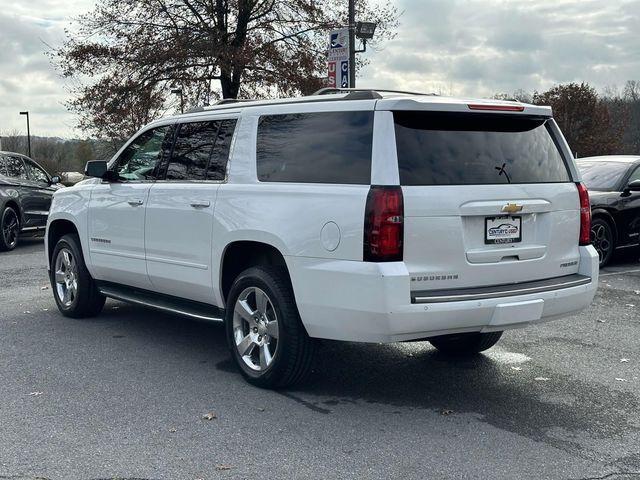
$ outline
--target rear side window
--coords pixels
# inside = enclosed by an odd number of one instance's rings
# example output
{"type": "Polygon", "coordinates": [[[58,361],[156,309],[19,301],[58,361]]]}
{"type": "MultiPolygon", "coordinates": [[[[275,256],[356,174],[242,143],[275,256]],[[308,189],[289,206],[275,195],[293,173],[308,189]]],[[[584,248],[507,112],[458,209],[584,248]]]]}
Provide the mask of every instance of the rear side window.
{"type": "Polygon", "coordinates": [[[166,180],[224,180],[231,142],[235,126],[236,120],[212,121],[180,124],[172,154],[166,173],[166,180]]]}
{"type": "Polygon", "coordinates": [[[401,111],[394,114],[400,180],[402,185],[456,185],[526,183],[546,183],[569,182],[570,178],[564,161],[545,118],[492,114],[493,115],[401,111]]]}
{"type": "Polygon", "coordinates": [[[285,182],[347,184],[370,184],[373,123],[373,112],[363,111],[351,111],[349,112],[323,112],[262,116],[259,121],[257,139],[257,171],[259,180],[265,182],[285,182]]]}
{"type": "Polygon", "coordinates": [[[8,176],[7,175],[7,158],[1,155],[0,156],[0,175],[8,176]]]}

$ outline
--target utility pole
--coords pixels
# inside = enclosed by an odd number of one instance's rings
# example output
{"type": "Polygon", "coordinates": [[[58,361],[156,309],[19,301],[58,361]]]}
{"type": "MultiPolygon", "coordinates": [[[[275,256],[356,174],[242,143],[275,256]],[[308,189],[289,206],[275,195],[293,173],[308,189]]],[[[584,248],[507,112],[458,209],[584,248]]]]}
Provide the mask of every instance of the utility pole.
{"type": "Polygon", "coordinates": [[[355,0],[349,0],[348,13],[349,43],[349,88],[355,88],[356,84],[355,42],[355,0]]]}
{"type": "Polygon", "coordinates": [[[31,157],[31,148],[30,131],[29,112],[27,111],[22,111],[24,112],[19,112],[21,116],[22,115],[26,115],[27,127],[28,147],[28,157],[32,158],[31,157]]]}

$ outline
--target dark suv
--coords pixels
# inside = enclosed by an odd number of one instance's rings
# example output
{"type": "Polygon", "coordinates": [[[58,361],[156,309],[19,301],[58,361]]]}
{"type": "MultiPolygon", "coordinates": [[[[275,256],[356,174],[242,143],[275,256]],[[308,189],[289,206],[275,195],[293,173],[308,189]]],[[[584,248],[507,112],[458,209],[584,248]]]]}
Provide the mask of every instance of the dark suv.
{"type": "Polygon", "coordinates": [[[24,232],[37,233],[45,229],[53,192],[60,188],[57,177],[51,177],[46,171],[30,158],[16,153],[0,151],[0,251],[12,250],[17,244],[19,234],[24,232]]]}

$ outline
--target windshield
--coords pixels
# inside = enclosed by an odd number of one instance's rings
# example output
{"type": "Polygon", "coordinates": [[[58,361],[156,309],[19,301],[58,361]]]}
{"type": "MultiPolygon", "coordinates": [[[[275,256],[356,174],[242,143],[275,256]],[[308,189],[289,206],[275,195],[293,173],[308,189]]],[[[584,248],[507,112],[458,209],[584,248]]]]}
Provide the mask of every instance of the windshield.
{"type": "Polygon", "coordinates": [[[619,162],[600,162],[578,161],[577,165],[582,177],[583,182],[589,190],[614,190],[624,175],[627,169],[627,164],[619,162]]]}

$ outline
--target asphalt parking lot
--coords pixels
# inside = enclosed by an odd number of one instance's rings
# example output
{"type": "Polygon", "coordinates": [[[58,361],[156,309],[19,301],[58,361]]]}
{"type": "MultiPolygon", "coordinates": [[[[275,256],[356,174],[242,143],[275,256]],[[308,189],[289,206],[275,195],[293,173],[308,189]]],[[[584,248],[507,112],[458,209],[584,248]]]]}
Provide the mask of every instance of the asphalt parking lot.
{"type": "Polygon", "coordinates": [[[304,387],[278,392],[259,390],[244,383],[228,358],[221,325],[198,322],[109,301],[102,315],[92,320],[72,320],[59,316],[47,282],[42,240],[25,240],[13,253],[0,253],[0,479],[212,479],[216,478],[591,479],[640,479],[640,264],[637,251],[620,254],[613,265],[602,271],[599,291],[591,309],[567,319],[524,330],[508,332],[497,346],[474,360],[448,361],[425,342],[385,345],[323,342],[312,382],[304,387]]]}

